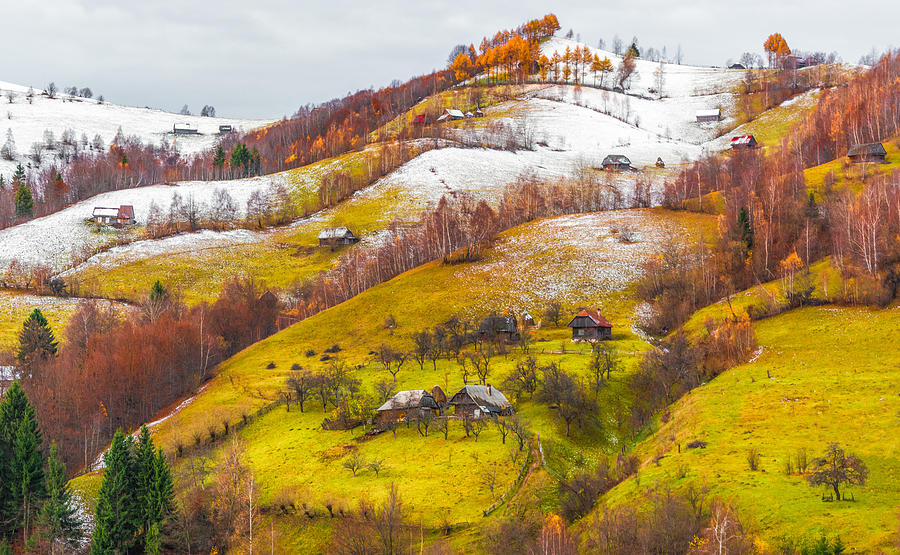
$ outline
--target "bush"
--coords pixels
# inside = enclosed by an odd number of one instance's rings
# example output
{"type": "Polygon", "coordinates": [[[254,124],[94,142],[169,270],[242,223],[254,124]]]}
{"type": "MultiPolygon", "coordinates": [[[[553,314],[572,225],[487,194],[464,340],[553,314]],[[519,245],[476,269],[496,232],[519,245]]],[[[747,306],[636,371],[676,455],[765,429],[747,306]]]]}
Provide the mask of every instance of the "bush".
{"type": "Polygon", "coordinates": [[[748,466],[751,471],[757,471],[759,468],[760,459],[760,455],[757,449],[753,448],[749,448],[746,454],[746,458],[748,466]]]}
{"type": "Polygon", "coordinates": [[[330,347],[326,349],[325,350],[326,353],[336,353],[340,351],[341,351],[341,347],[337,344],[335,344],[330,347]]]}
{"type": "Polygon", "coordinates": [[[316,351],[312,349],[308,349],[305,353],[305,356],[308,357],[312,357],[316,355],[316,351]]]}

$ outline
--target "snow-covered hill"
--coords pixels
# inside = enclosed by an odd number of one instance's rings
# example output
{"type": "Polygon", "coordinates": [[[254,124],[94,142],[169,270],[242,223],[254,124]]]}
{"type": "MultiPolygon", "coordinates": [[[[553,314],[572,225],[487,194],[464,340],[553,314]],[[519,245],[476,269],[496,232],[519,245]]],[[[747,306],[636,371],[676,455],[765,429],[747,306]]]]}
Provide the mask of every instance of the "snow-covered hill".
{"type": "MultiPolygon", "coordinates": [[[[215,118],[181,115],[154,109],[123,106],[59,93],[52,99],[35,89],[29,103],[29,87],[0,81],[0,146],[5,145],[10,131],[15,145],[16,160],[11,161],[0,158],[0,174],[9,179],[17,164],[37,166],[30,156],[33,144],[46,144],[45,132],[50,131],[57,142],[69,130],[80,145],[89,148],[98,134],[106,147],[120,129],[126,135],[137,136],[145,143],[175,142],[182,155],[190,155],[214,146],[218,138],[219,125],[231,125],[238,130],[247,130],[271,123],[267,121],[230,118],[215,118]],[[198,135],[176,135],[172,133],[175,123],[186,123],[198,129],[198,135]]],[[[44,150],[42,164],[46,166],[54,160],[54,151],[44,150]]]]}

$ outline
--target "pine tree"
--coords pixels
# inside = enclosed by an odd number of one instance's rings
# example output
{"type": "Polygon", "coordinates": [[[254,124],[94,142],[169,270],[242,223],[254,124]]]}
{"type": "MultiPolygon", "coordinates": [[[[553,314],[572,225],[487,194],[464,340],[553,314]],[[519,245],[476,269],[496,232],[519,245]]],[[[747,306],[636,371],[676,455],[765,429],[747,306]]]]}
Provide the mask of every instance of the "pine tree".
{"type": "Polygon", "coordinates": [[[153,467],[153,479],[150,498],[148,500],[148,505],[150,508],[150,518],[153,523],[160,524],[171,515],[175,507],[174,500],[174,485],[168,463],[162,449],[158,449],[156,455],[153,467]]]}
{"type": "Polygon", "coordinates": [[[65,464],[59,456],[58,448],[54,442],[51,446],[47,466],[46,481],[47,499],[42,508],[39,520],[44,532],[45,537],[53,544],[60,540],[67,548],[73,548],[75,543],[82,537],[82,524],[76,515],[76,509],[66,477],[67,472],[65,464]]]}
{"type": "Polygon", "coordinates": [[[137,531],[141,523],[141,513],[136,495],[134,472],[135,463],[132,453],[133,440],[118,430],[115,435],[108,450],[104,456],[105,471],[103,481],[99,489],[92,543],[92,554],[96,555],[126,552],[133,545],[137,531]]]}
{"type": "Polygon", "coordinates": [[[745,256],[747,256],[753,247],[753,231],[750,219],[749,213],[746,207],[742,207],[737,218],[737,227],[741,242],[744,244],[745,256]]]}
{"type": "Polygon", "coordinates": [[[43,439],[35,417],[34,409],[18,382],[13,382],[0,405],[0,479],[0,536],[16,530],[20,525],[25,525],[25,532],[38,504],[45,494],[43,470],[43,459],[40,449],[43,439]]]}
{"type": "Polygon", "coordinates": [[[25,363],[37,357],[45,361],[57,353],[58,343],[48,322],[39,309],[35,308],[23,324],[23,328],[19,335],[20,348],[17,357],[20,363],[25,363]]]}
{"type": "Polygon", "coordinates": [[[213,165],[219,168],[223,167],[225,162],[225,153],[223,148],[220,144],[216,150],[213,160],[213,165]]]}
{"type": "Polygon", "coordinates": [[[24,217],[28,218],[32,216],[34,203],[30,188],[25,183],[20,183],[16,191],[15,197],[16,215],[18,217],[24,217]]]}
{"type": "Polygon", "coordinates": [[[24,183],[26,178],[25,168],[21,164],[17,164],[16,170],[13,175],[13,183],[18,184],[24,183]]]}
{"type": "Polygon", "coordinates": [[[149,531],[153,516],[152,502],[155,473],[155,455],[154,446],[147,427],[142,425],[134,452],[135,470],[135,491],[141,513],[141,535],[145,534],[149,531]]]}

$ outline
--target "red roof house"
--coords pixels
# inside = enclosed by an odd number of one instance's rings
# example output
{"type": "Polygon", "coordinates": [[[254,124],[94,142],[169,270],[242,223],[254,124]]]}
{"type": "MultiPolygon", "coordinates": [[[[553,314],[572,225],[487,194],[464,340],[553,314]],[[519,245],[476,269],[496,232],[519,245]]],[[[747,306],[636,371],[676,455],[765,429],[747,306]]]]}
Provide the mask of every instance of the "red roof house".
{"type": "Polygon", "coordinates": [[[752,134],[748,135],[736,136],[731,139],[730,145],[732,149],[753,148],[757,147],[758,143],[752,134]]]}
{"type": "Polygon", "coordinates": [[[585,341],[608,340],[612,339],[612,324],[604,317],[599,312],[594,310],[582,309],[573,319],[568,325],[572,330],[572,341],[585,341]]]}

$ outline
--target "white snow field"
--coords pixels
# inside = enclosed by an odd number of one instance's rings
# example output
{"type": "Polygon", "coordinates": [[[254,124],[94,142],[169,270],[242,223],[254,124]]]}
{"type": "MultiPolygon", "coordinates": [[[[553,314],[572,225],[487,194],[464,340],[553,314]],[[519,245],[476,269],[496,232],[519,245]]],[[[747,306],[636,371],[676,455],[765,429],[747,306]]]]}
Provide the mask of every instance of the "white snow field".
{"type": "MultiPolygon", "coordinates": [[[[54,100],[42,94],[42,90],[36,88],[30,104],[27,97],[28,87],[0,81],[0,147],[5,144],[10,130],[15,144],[16,159],[11,161],[0,158],[0,174],[9,179],[18,163],[36,165],[29,157],[33,144],[44,144],[44,132],[50,130],[58,142],[65,130],[71,130],[80,144],[84,135],[90,144],[98,134],[107,148],[119,129],[127,136],[138,136],[144,143],[158,144],[162,141],[175,144],[183,156],[191,155],[215,146],[218,139],[219,125],[232,125],[235,130],[247,131],[268,124],[272,121],[182,115],[155,109],[123,106],[105,102],[100,104],[97,99],[77,98],[58,92],[54,100]],[[173,135],[173,125],[185,123],[199,130],[197,135],[173,135]],[[9,102],[7,93],[12,93],[13,101],[9,102]]],[[[42,163],[45,167],[54,160],[53,150],[45,150],[42,163]]]]}

